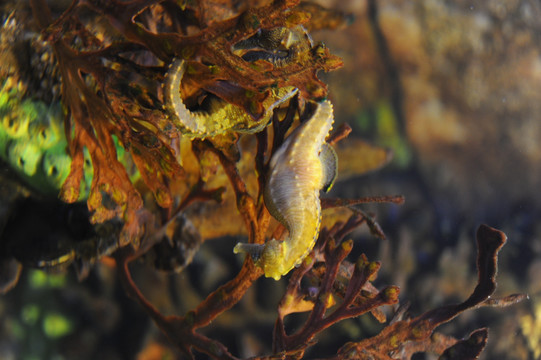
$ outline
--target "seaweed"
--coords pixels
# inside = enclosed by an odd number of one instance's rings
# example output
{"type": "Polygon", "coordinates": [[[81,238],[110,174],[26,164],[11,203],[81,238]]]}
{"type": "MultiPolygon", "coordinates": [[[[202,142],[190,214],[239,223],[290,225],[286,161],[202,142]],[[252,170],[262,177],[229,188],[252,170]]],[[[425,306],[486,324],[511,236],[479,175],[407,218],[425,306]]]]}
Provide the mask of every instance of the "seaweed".
{"type": "MultiPolygon", "coordinates": [[[[144,23],[137,21],[154,5],[159,5],[160,1],[135,1],[127,3],[114,1],[75,1],[55,22],[43,1],[31,1],[36,20],[49,39],[59,66],[62,80],[62,101],[68,113],[66,129],[72,161],[71,170],[62,188],[61,196],[64,201],[72,202],[79,198],[80,183],[83,177],[83,146],[88,149],[95,169],[88,201],[94,222],[101,222],[114,217],[124,217],[128,230],[143,205],[140,194],[134,189],[124,168],[118,159],[111,135],[115,135],[131,154],[145,183],[154,194],[158,205],[168,208],[173,202],[168,180],[182,172],[171,146],[171,139],[177,137],[157,99],[159,90],[157,85],[163,76],[156,69],[155,64],[144,66],[122,55],[128,52],[154,57],[153,63],[171,63],[173,58],[186,59],[187,84],[197,79],[197,88],[210,92],[229,103],[237,105],[256,118],[262,115],[264,99],[269,96],[270,88],[295,87],[309,99],[320,99],[326,96],[326,87],[315,75],[318,69],[328,71],[341,65],[340,60],[334,56],[321,44],[306,48],[296,54],[296,61],[271,70],[259,66],[262,61],[246,62],[232,52],[232,46],[266,28],[293,27],[308,20],[306,13],[292,9],[297,2],[276,1],[267,6],[249,10],[230,19],[199,25],[202,30],[193,35],[184,35],[177,31],[178,21],[173,15],[183,10],[177,6],[170,11],[172,25],[168,32],[153,33],[147,27],[163,25],[164,21],[150,20],[144,23]],[[81,23],[77,16],[83,8],[90,8],[108,20],[109,25],[121,33],[122,40],[102,39],[81,23]],[[154,94],[145,89],[144,82],[154,81],[155,89],[154,94]],[[133,71],[147,79],[134,80],[133,71]],[[76,38],[80,48],[75,49],[70,43],[76,38]],[[235,84],[233,89],[225,84],[235,84]]],[[[142,235],[125,233],[126,243],[142,235]]]]}

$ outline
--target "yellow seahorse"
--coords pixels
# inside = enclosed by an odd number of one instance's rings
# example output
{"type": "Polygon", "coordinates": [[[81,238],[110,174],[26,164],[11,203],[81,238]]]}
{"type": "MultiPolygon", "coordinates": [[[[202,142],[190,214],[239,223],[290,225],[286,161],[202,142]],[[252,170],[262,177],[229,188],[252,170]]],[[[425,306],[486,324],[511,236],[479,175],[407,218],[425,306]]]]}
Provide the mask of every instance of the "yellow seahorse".
{"type": "Polygon", "coordinates": [[[313,116],[301,125],[290,135],[273,155],[270,162],[269,176],[266,184],[264,196],[265,203],[271,214],[287,228],[289,235],[284,241],[280,242],[275,239],[268,240],[264,245],[239,243],[234,248],[235,253],[243,252],[251,254],[256,260],[257,264],[264,270],[265,276],[279,280],[281,276],[287,274],[294,266],[298,266],[313,248],[318,235],[321,222],[321,206],[319,196],[320,190],[328,191],[336,175],[337,158],[333,148],[324,141],[331,130],[334,121],[332,104],[327,100],[319,104],[313,116]]]}
{"type": "Polygon", "coordinates": [[[172,63],[166,75],[166,80],[164,85],[165,107],[169,114],[172,122],[185,136],[192,138],[204,138],[226,133],[230,131],[252,133],[260,131],[268,124],[274,109],[282,104],[296,94],[298,90],[292,87],[287,87],[272,89],[271,94],[262,102],[265,112],[259,119],[255,120],[240,107],[226,102],[222,100],[214,99],[210,102],[210,111],[191,111],[187,109],[180,95],[180,86],[186,67],[184,61],[176,58],[172,63]]]}

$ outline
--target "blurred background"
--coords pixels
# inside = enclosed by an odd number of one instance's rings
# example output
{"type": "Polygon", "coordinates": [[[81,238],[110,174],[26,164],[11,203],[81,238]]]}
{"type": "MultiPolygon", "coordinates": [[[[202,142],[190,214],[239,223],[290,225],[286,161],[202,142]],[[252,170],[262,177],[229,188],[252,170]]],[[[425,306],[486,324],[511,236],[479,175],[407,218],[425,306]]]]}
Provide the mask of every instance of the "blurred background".
{"type": "Polygon", "coordinates": [[[507,233],[508,241],[500,255],[497,293],[502,294],[518,292],[529,294],[531,300],[504,310],[490,309],[463,315],[451,324],[449,328],[472,329],[473,325],[490,327],[490,340],[483,359],[540,359],[541,255],[540,226],[541,145],[540,98],[541,92],[540,3],[535,1],[384,1],[335,2],[327,5],[355,14],[357,20],[338,34],[321,34],[321,38],[344,60],[344,68],[326,75],[338,119],[352,124],[356,135],[393,149],[394,159],[389,166],[369,176],[346,181],[344,187],[355,194],[401,193],[406,197],[406,203],[396,209],[382,206],[372,207],[390,240],[378,244],[376,257],[381,258],[388,280],[402,287],[401,299],[411,301],[411,309],[419,311],[441,303],[465,299],[475,284],[475,229],[483,222],[507,233]]]}

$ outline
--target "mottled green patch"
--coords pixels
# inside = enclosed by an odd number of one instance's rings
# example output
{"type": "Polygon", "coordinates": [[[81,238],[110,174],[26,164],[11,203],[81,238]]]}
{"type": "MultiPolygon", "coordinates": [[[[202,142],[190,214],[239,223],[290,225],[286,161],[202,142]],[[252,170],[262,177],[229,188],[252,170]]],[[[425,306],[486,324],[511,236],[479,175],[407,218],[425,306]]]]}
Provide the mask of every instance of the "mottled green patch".
{"type": "Polygon", "coordinates": [[[393,158],[392,163],[399,167],[406,167],[412,162],[412,151],[403,133],[401,133],[400,126],[391,105],[388,101],[381,101],[373,107],[365,109],[357,115],[356,124],[359,128],[361,132],[374,139],[377,144],[391,149],[393,153],[393,158]]]}
{"type": "Polygon", "coordinates": [[[25,324],[32,325],[36,324],[39,319],[41,311],[39,306],[35,304],[27,304],[22,308],[21,315],[22,320],[25,324]]]}
{"type": "Polygon", "coordinates": [[[43,271],[39,270],[31,270],[29,277],[29,282],[31,287],[34,288],[52,287],[54,288],[63,287],[66,282],[66,274],[49,274],[43,271]]]}
{"type": "Polygon", "coordinates": [[[73,331],[73,325],[71,321],[66,317],[61,314],[55,313],[46,314],[43,320],[42,325],[43,330],[46,336],[50,338],[56,339],[67,335],[73,331]]]}

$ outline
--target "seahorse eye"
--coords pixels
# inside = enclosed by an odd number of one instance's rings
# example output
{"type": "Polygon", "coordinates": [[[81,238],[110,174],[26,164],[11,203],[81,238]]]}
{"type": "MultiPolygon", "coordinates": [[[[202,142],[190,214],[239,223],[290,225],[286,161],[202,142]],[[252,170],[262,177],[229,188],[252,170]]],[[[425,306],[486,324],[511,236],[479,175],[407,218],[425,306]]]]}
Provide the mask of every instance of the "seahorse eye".
{"type": "Polygon", "coordinates": [[[49,176],[56,177],[58,173],[58,171],[57,167],[53,165],[53,166],[50,167],[48,173],[49,176]]]}
{"type": "Polygon", "coordinates": [[[13,129],[16,133],[18,125],[13,117],[9,117],[8,119],[7,126],[9,129],[13,129]]]}

